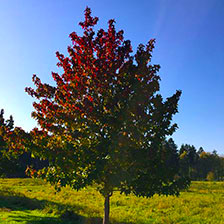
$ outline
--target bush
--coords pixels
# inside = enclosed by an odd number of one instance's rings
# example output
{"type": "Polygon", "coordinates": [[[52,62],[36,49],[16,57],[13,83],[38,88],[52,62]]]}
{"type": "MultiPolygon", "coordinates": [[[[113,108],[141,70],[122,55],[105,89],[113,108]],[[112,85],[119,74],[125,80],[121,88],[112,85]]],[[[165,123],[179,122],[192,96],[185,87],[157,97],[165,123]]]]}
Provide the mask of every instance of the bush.
{"type": "Polygon", "coordinates": [[[214,181],[215,179],[215,177],[214,172],[210,171],[211,172],[208,172],[206,179],[209,181],[214,181]]]}

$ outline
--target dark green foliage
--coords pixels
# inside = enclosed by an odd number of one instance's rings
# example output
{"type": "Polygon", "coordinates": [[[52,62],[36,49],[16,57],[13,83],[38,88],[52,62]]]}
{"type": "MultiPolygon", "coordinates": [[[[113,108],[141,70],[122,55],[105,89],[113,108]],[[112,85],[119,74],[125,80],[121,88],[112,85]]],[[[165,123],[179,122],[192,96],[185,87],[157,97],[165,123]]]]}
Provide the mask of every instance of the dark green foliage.
{"type": "Polygon", "coordinates": [[[192,145],[187,144],[183,144],[179,150],[180,164],[181,170],[180,168],[181,175],[182,175],[191,179],[192,180],[205,180],[209,179],[220,180],[224,180],[224,157],[218,155],[216,151],[214,149],[212,153],[208,152],[205,152],[203,148],[201,146],[196,152],[196,148],[192,145]]]}
{"type": "Polygon", "coordinates": [[[211,152],[213,153],[205,152],[201,152],[199,156],[199,159],[196,166],[197,175],[197,179],[202,180],[206,180],[209,174],[211,175],[212,172],[213,176],[213,179],[216,180],[223,180],[224,178],[224,158],[220,156],[216,153],[216,151],[211,152]]]}
{"type": "Polygon", "coordinates": [[[192,144],[192,146],[187,144],[183,144],[180,149],[179,151],[180,159],[181,173],[183,173],[185,177],[186,176],[190,178],[192,178],[194,176],[195,170],[195,166],[197,162],[199,157],[196,151],[196,149],[192,144]]]}
{"type": "MultiPolygon", "coordinates": [[[[22,137],[24,137],[20,134],[23,133],[24,134],[23,130],[18,128],[14,128],[14,121],[12,116],[7,120],[5,120],[4,115],[4,110],[2,109],[0,113],[0,176],[5,177],[24,177],[26,176],[25,172],[27,168],[27,166],[31,166],[35,168],[43,168],[43,167],[48,165],[47,161],[42,161],[36,158],[31,158],[31,153],[23,151],[22,148],[24,144],[17,144],[22,142],[22,137]],[[21,145],[21,148],[16,147],[21,145]]],[[[26,134],[25,136],[26,138],[30,135],[26,134]]]]}
{"type": "Polygon", "coordinates": [[[4,115],[4,111],[5,110],[1,109],[0,116],[0,176],[6,176],[12,174],[16,171],[17,167],[17,160],[10,154],[9,153],[7,138],[8,133],[13,131],[14,127],[14,121],[11,115],[8,120],[5,120],[4,115]]]}

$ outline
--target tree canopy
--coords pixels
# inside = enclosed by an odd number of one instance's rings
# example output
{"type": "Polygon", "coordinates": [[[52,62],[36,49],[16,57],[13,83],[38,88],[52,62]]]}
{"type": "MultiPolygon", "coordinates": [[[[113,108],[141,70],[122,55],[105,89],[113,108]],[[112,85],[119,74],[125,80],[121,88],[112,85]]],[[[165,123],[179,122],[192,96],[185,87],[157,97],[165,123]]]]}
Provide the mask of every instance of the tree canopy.
{"type": "Polygon", "coordinates": [[[97,33],[93,30],[98,21],[98,17],[92,17],[90,8],[86,8],[84,22],[79,22],[84,34],[80,36],[75,32],[69,34],[73,44],[68,47],[68,56],[66,57],[57,51],[56,55],[59,61],[57,65],[64,70],[62,74],[51,72],[56,85],[44,84],[35,74],[32,78],[36,88],[26,88],[27,93],[36,99],[33,105],[35,110],[32,114],[33,118],[37,120],[40,128],[31,131],[33,145],[31,150],[34,155],[49,161],[49,167],[38,171],[37,175],[44,177],[58,188],[68,185],[77,190],[94,183],[98,185],[98,189],[105,198],[106,213],[104,223],[108,223],[109,217],[109,198],[116,189],[126,194],[133,193],[138,196],[150,197],[156,193],[168,195],[173,194],[177,195],[182,188],[187,186],[188,182],[178,175],[178,154],[170,141],[166,143],[166,137],[172,135],[178,126],[172,123],[172,117],[176,113],[181,91],[177,91],[174,95],[164,100],[159,92],[160,87],[159,83],[160,79],[158,73],[160,66],[150,64],[155,41],[153,38],[146,45],[140,44],[136,53],[132,56],[132,46],[130,40],[124,40],[123,31],[115,31],[115,20],[109,20],[107,30],[100,29],[97,33]],[[172,164],[171,159],[177,162],[172,164]]]}

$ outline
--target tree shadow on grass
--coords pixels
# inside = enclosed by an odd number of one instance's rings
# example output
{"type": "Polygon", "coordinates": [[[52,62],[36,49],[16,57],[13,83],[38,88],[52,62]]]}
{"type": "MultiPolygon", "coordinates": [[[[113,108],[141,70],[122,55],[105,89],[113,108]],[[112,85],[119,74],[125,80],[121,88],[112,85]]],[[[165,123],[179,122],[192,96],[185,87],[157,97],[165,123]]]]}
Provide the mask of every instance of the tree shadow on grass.
{"type": "Polygon", "coordinates": [[[71,224],[76,223],[78,224],[80,222],[66,222],[66,221],[59,218],[53,217],[41,217],[33,215],[28,214],[26,215],[22,215],[24,216],[18,215],[9,215],[8,217],[15,222],[21,223],[19,222],[21,222],[29,224],[62,224],[69,223],[67,224],[73,223],[71,224]]]}
{"type": "Polygon", "coordinates": [[[70,224],[83,223],[84,217],[75,213],[74,211],[79,211],[85,209],[85,208],[78,206],[71,206],[46,200],[40,200],[33,198],[27,198],[23,193],[16,192],[11,189],[0,190],[0,212],[4,213],[5,212],[9,213],[8,217],[14,221],[21,222],[25,222],[28,224],[57,224],[66,223],[70,224]],[[32,215],[36,213],[32,210],[36,210],[43,213],[44,217],[36,215],[32,215]],[[57,217],[52,217],[51,213],[55,213],[57,217]],[[23,213],[18,213],[15,211],[20,211],[23,213]]]}
{"type": "MultiPolygon", "coordinates": [[[[11,189],[0,190],[0,213],[8,212],[8,218],[19,223],[24,222],[28,224],[102,224],[102,217],[92,217],[91,218],[91,214],[96,214],[97,211],[92,210],[86,206],[68,205],[54,202],[46,200],[40,200],[33,198],[27,198],[23,193],[16,192],[11,189]],[[87,218],[75,213],[79,211],[84,211],[90,215],[90,217],[87,218]],[[39,211],[43,216],[38,215],[39,211]],[[50,213],[54,213],[56,214],[55,216],[50,213]],[[37,210],[38,212],[36,212],[33,210],[37,210]]],[[[113,220],[113,223],[122,224],[129,224],[127,223],[119,223],[113,220]]],[[[3,222],[7,224],[7,219],[3,222]]],[[[0,218],[0,222],[2,221],[0,218]]]]}
{"type": "Polygon", "coordinates": [[[3,190],[0,190],[0,210],[16,211],[30,210],[41,209],[43,205],[44,201],[43,202],[36,199],[32,199],[28,198],[24,195],[20,193],[7,189],[3,190]]]}
{"type": "MultiPolygon", "coordinates": [[[[33,198],[27,198],[23,193],[16,192],[11,189],[0,190],[0,212],[5,212],[9,213],[8,218],[19,223],[24,222],[28,224],[102,224],[102,217],[91,217],[87,218],[77,214],[75,212],[84,211],[89,214],[96,214],[97,211],[95,211],[87,206],[68,205],[54,202],[46,200],[40,200],[33,198]],[[43,216],[38,215],[34,210],[41,212],[43,216]],[[53,218],[52,212],[56,214],[53,218]],[[20,211],[19,213],[16,211],[20,211]]],[[[132,224],[130,223],[119,223],[113,220],[113,223],[120,224],[132,224]]],[[[7,220],[3,223],[7,224],[7,220]]]]}

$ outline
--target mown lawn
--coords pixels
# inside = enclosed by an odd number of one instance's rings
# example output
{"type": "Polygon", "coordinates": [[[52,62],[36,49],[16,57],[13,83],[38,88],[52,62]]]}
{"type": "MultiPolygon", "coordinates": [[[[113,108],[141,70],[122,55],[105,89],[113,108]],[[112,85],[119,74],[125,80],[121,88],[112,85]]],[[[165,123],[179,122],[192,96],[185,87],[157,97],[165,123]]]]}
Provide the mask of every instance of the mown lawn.
{"type": "MultiPolygon", "coordinates": [[[[93,224],[102,223],[103,209],[103,199],[100,194],[92,188],[85,189],[77,192],[68,188],[63,189],[61,192],[56,194],[53,188],[41,180],[37,179],[0,179],[0,223],[9,224],[70,224],[74,223],[81,224],[93,224]]],[[[168,196],[168,197],[155,195],[154,197],[149,199],[143,198],[138,198],[132,195],[128,196],[120,195],[118,191],[111,197],[111,223],[132,223],[143,224],[154,223],[161,224],[182,223],[186,224],[199,223],[209,223],[213,224],[220,223],[224,223],[224,182],[193,182],[190,188],[186,191],[181,193],[179,197],[168,196]]]]}

